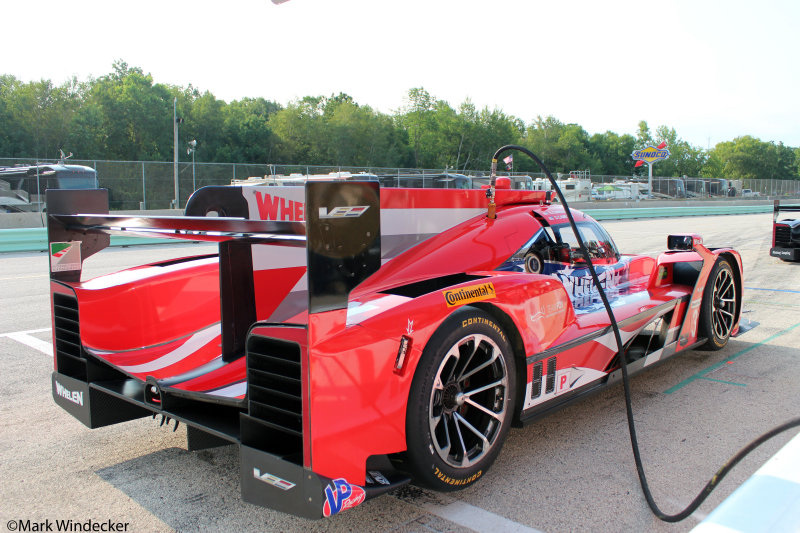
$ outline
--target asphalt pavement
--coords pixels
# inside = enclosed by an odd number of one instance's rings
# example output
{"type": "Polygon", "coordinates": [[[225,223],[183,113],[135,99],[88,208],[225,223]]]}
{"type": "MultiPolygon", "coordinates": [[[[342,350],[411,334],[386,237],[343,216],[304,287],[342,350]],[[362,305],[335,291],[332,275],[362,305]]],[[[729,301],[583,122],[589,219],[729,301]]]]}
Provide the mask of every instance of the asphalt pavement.
{"type": "MultiPolygon", "coordinates": [[[[307,521],[241,502],[239,493],[238,452],[234,445],[191,453],[185,450],[186,432],[147,418],[91,431],[53,404],[50,387],[50,317],[46,253],[15,253],[0,255],[0,448],[0,531],[17,530],[20,525],[49,524],[56,531],[59,520],[116,527],[111,531],[379,531],[383,532],[540,531],[688,531],[798,432],[790,431],[764,444],[735,468],[693,516],[675,525],[656,520],[644,501],[633,462],[621,386],[611,388],[526,427],[512,429],[498,460],[478,484],[459,492],[440,494],[410,486],[323,521],[307,521]]],[[[744,260],[744,319],[759,326],[735,338],[722,351],[684,353],[632,379],[633,407],[645,467],[655,499],[666,513],[685,508],[724,461],[757,436],[800,413],[800,266],[769,257],[772,214],[741,215],[604,222],[622,252],[654,255],[665,249],[667,233],[699,233],[708,246],[734,246],[744,260]]],[[[143,263],[213,250],[211,246],[185,244],[109,249],[86,262],[85,275],[92,276],[143,263]]]]}

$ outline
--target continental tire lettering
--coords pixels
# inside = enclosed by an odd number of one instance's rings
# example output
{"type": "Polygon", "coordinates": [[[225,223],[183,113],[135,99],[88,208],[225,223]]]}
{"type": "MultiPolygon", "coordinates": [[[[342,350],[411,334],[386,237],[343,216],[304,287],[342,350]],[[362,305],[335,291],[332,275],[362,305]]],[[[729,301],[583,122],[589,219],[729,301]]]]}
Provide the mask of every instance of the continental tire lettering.
{"type": "Polygon", "coordinates": [[[443,292],[444,297],[448,307],[452,307],[478,301],[494,298],[496,294],[492,283],[485,283],[483,284],[470,286],[457,289],[449,290],[443,292]]]}
{"type": "Polygon", "coordinates": [[[496,323],[492,321],[482,317],[475,318],[463,319],[461,326],[464,327],[475,324],[480,324],[488,326],[495,330],[505,341],[506,339],[504,332],[496,323]]]}
{"type": "Polygon", "coordinates": [[[434,467],[434,473],[439,480],[449,485],[454,486],[461,486],[469,484],[475,481],[482,476],[482,470],[480,470],[471,476],[464,478],[458,479],[449,477],[438,469],[438,467],[434,467]]]}

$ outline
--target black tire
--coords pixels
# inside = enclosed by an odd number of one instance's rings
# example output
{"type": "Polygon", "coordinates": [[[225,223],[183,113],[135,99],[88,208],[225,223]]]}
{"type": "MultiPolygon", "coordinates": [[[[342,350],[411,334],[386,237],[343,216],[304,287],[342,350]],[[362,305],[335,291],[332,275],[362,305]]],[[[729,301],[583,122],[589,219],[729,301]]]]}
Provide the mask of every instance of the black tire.
{"type": "Polygon", "coordinates": [[[729,259],[719,258],[712,269],[704,290],[700,313],[698,328],[698,337],[706,337],[707,341],[701,348],[708,350],[720,350],[727,344],[735,322],[738,304],[739,292],[735,275],[729,259]]]}
{"type": "Polygon", "coordinates": [[[410,390],[406,422],[407,441],[406,466],[418,484],[442,491],[460,490],[477,481],[488,469],[499,453],[513,418],[516,386],[516,370],[512,348],[507,336],[499,323],[486,313],[472,307],[463,307],[451,315],[434,334],[423,351],[410,390]]]}
{"type": "Polygon", "coordinates": [[[530,251],[525,255],[524,260],[524,267],[526,272],[529,273],[539,274],[543,272],[544,266],[544,262],[540,254],[536,252],[530,251]]]}

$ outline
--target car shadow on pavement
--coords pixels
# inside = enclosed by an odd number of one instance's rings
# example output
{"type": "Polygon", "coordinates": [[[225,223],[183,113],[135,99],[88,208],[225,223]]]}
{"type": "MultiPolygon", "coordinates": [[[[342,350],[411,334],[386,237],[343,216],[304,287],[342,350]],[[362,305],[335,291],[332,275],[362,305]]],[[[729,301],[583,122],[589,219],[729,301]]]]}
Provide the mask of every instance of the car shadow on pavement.
{"type": "Polygon", "coordinates": [[[415,511],[411,505],[393,497],[381,497],[367,502],[338,516],[316,521],[301,518],[246,503],[240,498],[239,457],[237,445],[228,446],[192,452],[178,448],[169,448],[119,463],[96,471],[97,475],[171,528],[178,531],[235,531],[239,532],[288,531],[318,532],[339,531],[431,531],[429,522],[417,523],[426,518],[426,513],[415,511]]]}

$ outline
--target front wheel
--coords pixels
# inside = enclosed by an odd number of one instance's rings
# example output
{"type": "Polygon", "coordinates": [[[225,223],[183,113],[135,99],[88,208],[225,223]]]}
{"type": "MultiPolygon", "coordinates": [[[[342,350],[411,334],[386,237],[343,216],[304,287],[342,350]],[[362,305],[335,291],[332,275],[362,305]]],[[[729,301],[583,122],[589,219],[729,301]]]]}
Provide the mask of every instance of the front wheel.
{"type": "Polygon", "coordinates": [[[424,351],[411,386],[406,423],[408,468],[417,483],[442,491],[458,490],[472,484],[482,476],[497,457],[510,426],[513,414],[516,382],[516,372],[512,349],[505,332],[498,322],[488,314],[474,308],[464,307],[452,314],[432,337],[424,351]]]}
{"type": "Polygon", "coordinates": [[[735,324],[739,292],[736,286],[736,280],[730,261],[724,258],[719,258],[712,269],[704,290],[699,321],[699,336],[705,337],[707,341],[701,348],[709,350],[720,350],[726,345],[735,324]]]}
{"type": "Polygon", "coordinates": [[[526,272],[530,273],[539,274],[543,272],[544,266],[544,262],[540,254],[534,251],[530,251],[525,255],[524,260],[524,267],[526,272]]]}

